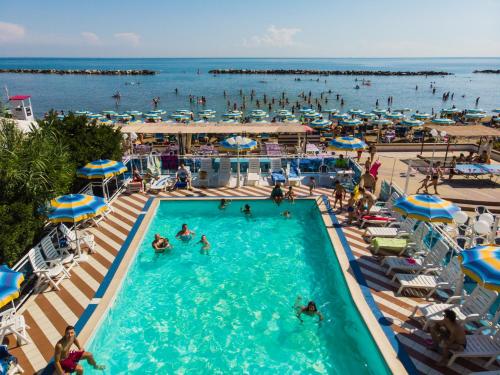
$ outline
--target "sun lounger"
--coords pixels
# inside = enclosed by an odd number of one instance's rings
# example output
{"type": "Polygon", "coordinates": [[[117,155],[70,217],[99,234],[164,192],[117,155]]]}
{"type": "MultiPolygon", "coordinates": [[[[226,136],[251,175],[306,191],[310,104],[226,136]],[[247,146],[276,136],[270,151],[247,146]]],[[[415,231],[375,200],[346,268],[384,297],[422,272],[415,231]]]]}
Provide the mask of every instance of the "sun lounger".
{"type": "Polygon", "coordinates": [[[261,173],[260,163],[260,159],[256,158],[253,158],[249,159],[249,165],[245,178],[245,185],[250,186],[255,186],[259,184],[261,173]]]}
{"type": "Polygon", "coordinates": [[[18,345],[28,344],[30,341],[25,330],[30,327],[25,323],[25,320],[23,316],[17,313],[15,308],[10,308],[0,313],[0,342],[4,341],[5,336],[12,334],[16,337],[18,345]]]}
{"type": "Polygon", "coordinates": [[[0,374],[11,375],[21,374],[24,373],[24,369],[20,365],[17,358],[8,351],[8,345],[0,345],[0,374]]]}
{"type": "Polygon", "coordinates": [[[385,227],[368,227],[363,235],[369,242],[375,237],[384,237],[388,238],[409,236],[411,232],[415,229],[416,219],[407,219],[402,222],[391,222],[385,227]]]}
{"type": "Polygon", "coordinates": [[[65,265],[67,270],[68,274],[73,267],[78,264],[73,254],[68,252],[66,248],[56,249],[52,241],[51,237],[47,235],[40,240],[40,245],[46,257],[46,261],[52,263],[58,264],[59,263],[65,265]]]}
{"type": "Polygon", "coordinates": [[[272,158],[271,161],[270,170],[272,183],[273,185],[279,182],[280,183],[285,184],[286,180],[285,172],[284,171],[281,163],[281,159],[272,158]]]}
{"type": "Polygon", "coordinates": [[[288,185],[293,186],[300,186],[301,182],[301,176],[299,167],[299,163],[298,159],[292,159],[290,163],[287,166],[286,174],[288,185]]]}
{"type": "MultiPolygon", "coordinates": [[[[450,357],[447,366],[451,366],[457,358],[490,358],[484,367],[489,367],[497,358],[500,354],[500,326],[496,325],[492,327],[489,326],[480,328],[472,335],[466,335],[466,348],[462,351],[457,351],[451,350],[452,355],[450,357]]],[[[498,371],[494,371],[493,373],[498,374],[498,371]]]]}
{"type": "Polygon", "coordinates": [[[462,277],[460,266],[458,259],[455,256],[438,275],[411,274],[401,273],[396,273],[393,278],[393,280],[399,283],[400,287],[396,293],[397,295],[401,294],[403,290],[407,288],[429,290],[426,298],[429,298],[437,289],[454,289],[458,280],[462,277]]]}
{"type": "Polygon", "coordinates": [[[214,173],[213,167],[212,164],[212,159],[208,158],[202,158],[201,161],[200,165],[200,169],[198,173],[198,186],[201,187],[208,187],[210,186],[210,182],[214,173]]]}
{"type": "Polygon", "coordinates": [[[424,330],[433,322],[440,320],[443,318],[445,310],[450,309],[456,312],[457,320],[463,322],[477,321],[483,318],[488,312],[490,308],[495,302],[498,296],[497,292],[485,289],[483,286],[477,285],[471,294],[464,297],[460,296],[454,296],[448,299],[446,303],[435,303],[420,305],[416,306],[411,316],[415,316],[417,312],[421,313],[425,319],[424,330]]]}
{"type": "Polygon", "coordinates": [[[38,278],[37,282],[34,289],[36,290],[38,287],[44,280],[48,282],[54,289],[59,290],[59,284],[66,278],[70,277],[64,266],[60,263],[46,262],[42,255],[40,247],[34,247],[28,252],[28,256],[34,273],[38,278]]]}
{"type": "MultiPolygon", "coordinates": [[[[96,247],[94,235],[83,230],[78,230],[78,240],[81,244],[82,242],[87,246],[91,253],[95,252],[95,245],[96,247]]],[[[58,228],[72,249],[77,249],[76,239],[76,235],[74,231],[69,229],[66,225],[60,224],[58,228]]]]}
{"type": "Polygon", "coordinates": [[[169,185],[170,181],[170,177],[168,176],[161,176],[157,181],[156,179],[150,187],[149,186],[149,191],[153,193],[157,193],[161,191],[165,191],[166,189],[169,185]]]}
{"type": "Polygon", "coordinates": [[[388,225],[391,223],[396,221],[396,218],[388,216],[380,215],[364,215],[361,219],[361,223],[360,228],[362,228],[366,225],[368,224],[377,225],[388,225]]]}
{"type": "Polygon", "coordinates": [[[106,204],[106,209],[97,216],[91,218],[92,222],[97,226],[99,226],[100,222],[106,219],[113,211],[112,207],[108,204],[106,204]]]}
{"type": "Polygon", "coordinates": [[[410,273],[427,273],[439,270],[442,266],[443,261],[449,250],[449,248],[443,240],[439,240],[430,251],[418,252],[410,258],[406,258],[393,256],[385,257],[382,262],[382,265],[389,267],[386,273],[388,275],[395,270],[410,273]]]}
{"type": "Polygon", "coordinates": [[[220,161],[218,173],[218,186],[226,186],[229,184],[231,175],[231,163],[229,158],[221,158],[220,161]]]}
{"type": "Polygon", "coordinates": [[[378,202],[370,209],[370,213],[373,214],[384,213],[388,213],[392,215],[392,208],[395,201],[395,200],[399,198],[399,194],[395,192],[394,191],[386,202],[378,202]]]}
{"type": "Polygon", "coordinates": [[[416,243],[412,242],[408,239],[404,238],[391,238],[377,237],[372,240],[372,246],[374,254],[379,254],[380,250],[384,250],[384,251],[401,255],[411,248],[415,248],[413,247],[416,246],[416,243]]]}

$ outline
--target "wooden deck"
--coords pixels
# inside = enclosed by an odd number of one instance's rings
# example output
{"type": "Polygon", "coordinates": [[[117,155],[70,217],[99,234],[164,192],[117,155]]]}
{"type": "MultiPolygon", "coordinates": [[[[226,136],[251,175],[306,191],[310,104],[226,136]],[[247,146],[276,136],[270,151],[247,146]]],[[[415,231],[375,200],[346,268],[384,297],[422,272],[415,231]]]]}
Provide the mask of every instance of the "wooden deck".
{"type": "MultiPolygon", "coordinates": [[[[143,194],[121,195],[113,204],[114,213],[98,227],[89,229],[95,236],[97,247],[97,253],[90,256],[90,260],[72,269],[71,278],[62,282],[60,291],[48,291],[32,296],[21,310],[30,328],[28,332],[32,342],[16,348],[13,338],[9,336],[9,346],[12,352],[19,360],[26,373],[31,374],[45,367],[53,355],[54,346],[68,324],[74,325],[90,302],[112,263],[149,196],[143,194]]],[[[423,300],[419,298],[394,296],[395,286],[385,274],[380,262],[368,251],[368,246],[362,238],[362,231],[354,227],[343,227],[344,233],[361,270],[367,286],[371,289],[372,295],[386,319],[385,324],[390,325],[397,335],[397,339],[406,350],[420,374],[440,374],[453,375],[485,370],[483,360],[466,361],[460,359],[450,368],[441,368],[435,365],[439,355],[425,348],[424,341],[429,336],[420,329],[420,322],[409,318],[412,308],[423,300]]],[[[243,187],[238,189],[224,188],[189,191],[177,191],[169,193],[159,193],[160,197],[208,196],[212,197],[229,196],[239,197],[252,196],[268,196],[272,187],[265,187],[243,187]]],[[[295,192],[299,195],[309,195],[308,187],[297,187],[295,192]]],[[[332,194],[330,189],[317,189],[316,194],[332,194]]],[[[340,214],[338,218],[341,223],[344,215],[340,214]]],[[[489,370],[500,370],[497,365],[489,370]]]]}

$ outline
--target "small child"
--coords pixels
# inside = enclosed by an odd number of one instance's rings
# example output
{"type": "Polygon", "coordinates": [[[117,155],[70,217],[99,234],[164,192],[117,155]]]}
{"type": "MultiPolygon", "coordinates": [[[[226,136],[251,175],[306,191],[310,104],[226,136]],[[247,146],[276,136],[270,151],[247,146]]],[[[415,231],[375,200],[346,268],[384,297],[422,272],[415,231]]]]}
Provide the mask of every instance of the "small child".
{"type": "Polygon", "coordinates": [[[198,243],[202,244],[201,250],[203,251],[207,251],[210,250],[211,245],[207,239],[206,235],[202,235],[200,241],[198,243]]]}
{"type": "Polygon", "coordinates": [[[219,207],[220,210],[224,210],[230,203],[230,200],[226,199],[222,198],[224,199],[221,199],[219,207]]]}
{"type": "Polygon", "coordinates": [[[416,194],[419,194],[421,189],[423,189],[425,194],[428,194],[428,188],[431,175],[426,175],[424,179],[418,182],[421,183],[421,186],[417,189],[416,194]]]}
{"type": "Polygon", "coordinates": [[[295,192],[293,190],[292,186],[289,186],[289,189],[285,195],[285,198],[289,200],[292,203],[294,203],[295,197],[295,192]]]}
{"type": "Polygon", "coordinates": [[[347,203],[347,208],[348,218],[347,223],[349,224],[353,223],[352,222],[355,218],[355,208],[356,204],[355,193],[351,193],[351,194],[347,203]]]}
{"type": "Polygon", "coordinates": [[[340,203],[340,208],[342,211],[343,207],[343,199],[345,199],[346,191],[346,189],[339,183],[341,182],[337,180],[335,183],[335,187],[333,192],[332,194],[334,197],[334,203],[333,208],[336,208],[337,201],[338,202],[340,203]]]}
{"type": "Polygon", "coordinates": [[[281,215],[286,219],[291,218],[291,212],[287,210],[285,210],[281,215]]]}
{"type": "Polygon", "coordinates": [[[309,188],[310,196],[314,195],[313,194],[313,192],[316,187],[316,182],[315,177],[311,176],[310,179],[309,184],[309,188]]]}

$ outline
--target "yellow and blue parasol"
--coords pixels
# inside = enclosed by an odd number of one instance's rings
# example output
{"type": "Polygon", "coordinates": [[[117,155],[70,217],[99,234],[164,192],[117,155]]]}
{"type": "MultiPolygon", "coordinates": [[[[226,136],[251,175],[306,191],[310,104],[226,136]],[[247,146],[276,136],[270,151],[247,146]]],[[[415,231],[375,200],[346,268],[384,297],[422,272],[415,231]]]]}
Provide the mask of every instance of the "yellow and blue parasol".
{"type": "Polygon", "coordinates": [[[338,137],[329,142],[328,148],[332,150],[358,150],[363,149],[367,147],[366,143],[359,139],[354,137],[345,136],[343,137],[338,137]]]}
{"type": "Polygon", "coordinates": [[[127,171],[127,167],[121,162],[115,161],[114,160],[100,159],[89,163],[84,166],[77,171],[77,176],[88,179],[102,179],[110,177],[121,174],[127,171]]]}
{"type": "Polygon", "coordinates": [[[15,299],[19,297],[19,292],[21,284],[24,280],[24,276],[22,273],[14,271],[9,268],[5,265],[0,265],[0,307],[4,306],[15,299]]]}
{"type": "Polygon", "coordinates": [[[235,137],[230,137],[224,140],[220,144],[220,148],[227,151],[249,151],[255,149],[257,146],[257,142],[254,140],[246,137],[238,136],[233,136],[235,137]]]}
{"type": "Polygon", "coordinates": [[[442,222],[449,223],[453,222],[453,215],[461,209],[451,202],[442,199],[435,195],[417,194],[415,195],[404,196],[396,200],[393,206],[394,210],[409,218],[414,218],[421,221],[430,222],[442,222]]]}
{"type": "Polygon", "coordinates": [[[477,246],[473,248],[465,250],[459,255],[462,271],[468,276],[479,284],[490,290],[500,291],[500,247],[492,245],[488,245],[484,246],[477,246]]]}
{"type": "Polygon", "coordinates": [[[69,222],[74,223],[97,216],[106,210],[107,206],[106,202],[103,198],[95,196],[82,194],[70,194],[68,195],[60,196],[50,201],[50,204],[48,217],[50,221],[58,223],[63,222],[69,222]]]}

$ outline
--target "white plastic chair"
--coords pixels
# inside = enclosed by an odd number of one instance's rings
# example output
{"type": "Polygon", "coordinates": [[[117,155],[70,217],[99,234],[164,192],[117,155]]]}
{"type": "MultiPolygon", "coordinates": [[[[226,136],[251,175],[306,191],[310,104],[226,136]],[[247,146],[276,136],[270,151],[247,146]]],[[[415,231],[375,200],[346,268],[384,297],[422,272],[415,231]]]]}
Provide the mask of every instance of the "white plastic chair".
{"type": "Polygon", "coordinates": [[[220,161],[218,173],[218,186],[222,186],[223,187],[228,185],[230,181],[231,175],[231,162],[229,157],[224,157],[226,158],[221,158],[220,161]]]}
{"type": "Polygon", "coordinates": [[[500,354],[500,328],[497,324],[495,327],[482,327],[476,331],[471,335],[466,336],[467,343],[466,348],[462,351],[455,351],[451,350],[452,354],[446,366],[451,366],[458,357],[467,358],[489,358],[488,362],[485,365],[486,368],[492,364],[500,354]],[[488,333],[484,335],[483,331],[488,331],[488,333]]]}
{"type": "Polygon", "coordinates": [[[251,158],[249,161],[249,165],[245,179],[245,185],[250,186],[256,186],[259,184],[261,175],[260,160],[261,159],[255,158],[251,158]]]}
{"type": "Polygon", "coordinates": [[[46,262],[57,263],[64,264],[67,268],[68,275],[73,266],[78,264],[74,257],[74,255],[68,252],[67,248],[56,249],[52,241],[51,236],[47,235],[40,240],[40,245],[46,257],[46,262]]]}
{"type": "Polygon", "coordinates": [[[59,285],[65,278],[69,278],[70,276],[63,265],[60,263],[46,262],[42,255],[40,247],[34,247],[28,252],[28,256],[34,273],[38,278],[34,289],[36,290],[39,286],[44,280],[48,282],[55,290],[60,290],[59,285]]]}
{"type": "Polygon", "coordinates": [[[208,187],[210,186],[210,182],[214,172],[212,165],[212,159],[208,158],[202,158],[200,164],[200,169],[199,169],[197,181],[198,181],[198,186],[203,187],[208,187]]]}
{"type": "Polygon", "coordinates": [[[25,322],[25,320],[23,316],[17,313],[15,308],[10,308],[0,313],[0,342],[3,342],[4,338],[8,335],[13,334],[16,338],[18,345],[28,344],[30,341],[25,330],[30,328],[25,322]]]}
{"type": "MultiPolygon", "coordinates": [[[[83,242],[89,249],[91,253],[95,252],[96,242],[95,244],[95,239],[93,234],[83,230],[78,230],[78,239],[81,243],[83,242]]],[[[76,236],[75,232],[67,227],[63,224],[60,223],[59,230],[69,243],[72,249],[76,249],[77,247],[76,240],[76,236]]]]}

